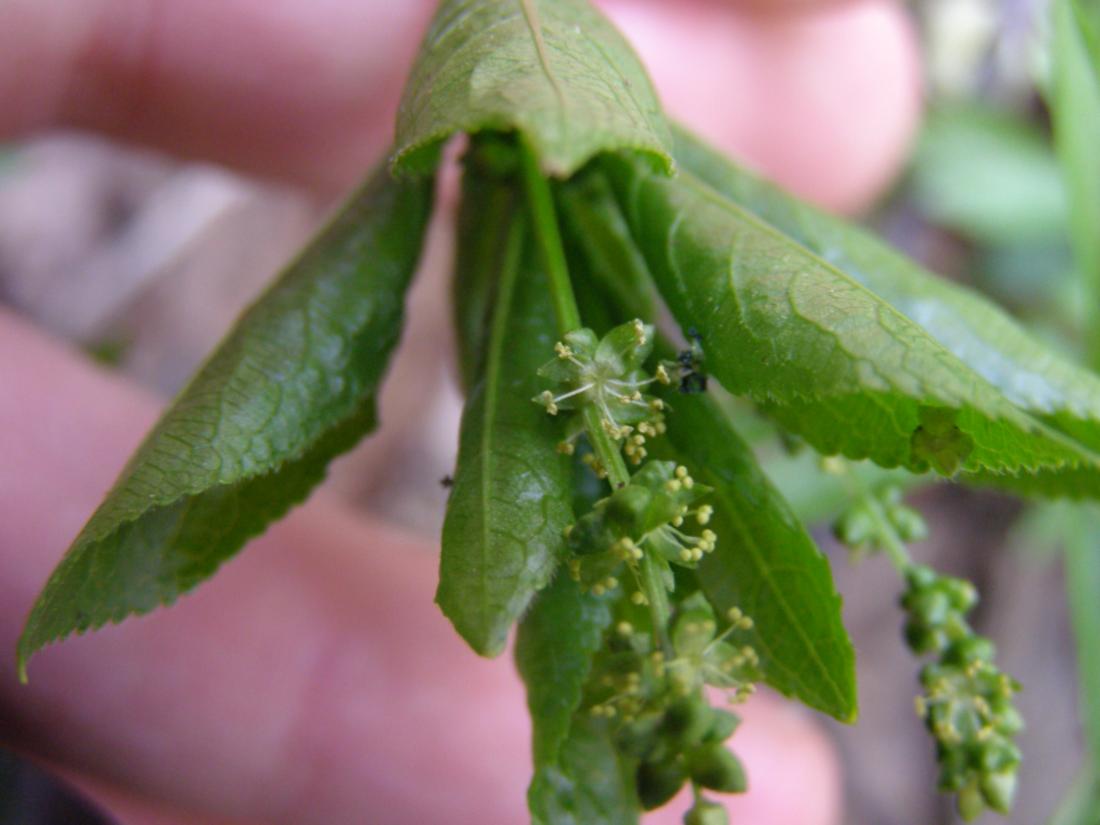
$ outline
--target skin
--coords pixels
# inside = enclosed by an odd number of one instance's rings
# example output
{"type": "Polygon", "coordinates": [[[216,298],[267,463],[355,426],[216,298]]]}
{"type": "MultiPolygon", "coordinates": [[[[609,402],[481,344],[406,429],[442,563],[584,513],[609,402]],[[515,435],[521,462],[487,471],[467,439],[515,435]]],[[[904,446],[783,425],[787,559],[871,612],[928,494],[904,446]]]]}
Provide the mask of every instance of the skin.
{"type": "MultiPolygon", "coordinates": [[[[521,690],[507,657],[487,663],[466,650],[432,603],[436,572],[432,547],[381,522],[345,511],[320,494],[248,548],[213,580],[172,608],[51,648],[34,660],[29,687],[16,684],[13,657],[0,655],[0,740],[61,769],[109,805],[125,824],[523,822],[529,734],[521,690]]],[[[53,127],[79,129],[297,184],[325,196],[346,189],[387,144],[399,89],[432,4],[374,0],[0,0],[0,139],[19,139],[53,127]]],[[[912,36],[899,5],[884,0],[755,2],[610,0],[602,5],[635,41],[671,111],[717,143],[805,195],[834,208],[859,209],[887,184],[906,150],[919,109],[919,73],[912,36]]],[[[19,319],[0,311],[0,649],[13,650],[24,616],[56,561],[108,488],[162,404],[121,378],[103,372],[19,319]]],[[[765,696],[749,705],[734,742],[751,774],[752,791],[729,804],[735,822],[831,825],[839,820],[840,798],[836,758],[809,716],[765,696]]]]}

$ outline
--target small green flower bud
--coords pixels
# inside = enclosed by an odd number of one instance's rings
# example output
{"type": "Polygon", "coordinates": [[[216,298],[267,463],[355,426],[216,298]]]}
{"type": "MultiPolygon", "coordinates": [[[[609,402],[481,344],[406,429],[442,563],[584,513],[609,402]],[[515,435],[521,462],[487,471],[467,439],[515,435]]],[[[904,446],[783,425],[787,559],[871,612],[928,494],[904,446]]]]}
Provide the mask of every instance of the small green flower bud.
{"type": "Polygon", "coordinates": [[[968,782],[971,772],[967,757],[963,750],[955,748],[948,750],[939,745],[937,749],[940,768],[938,779],[938,789],[946,793],[959,792],[968,782]]]}
{"type": "Polygon", "coordinates": [[[922,589],[915,591],[911,591],[905,594],[902,599],[902,605],[914,618],[931,627],[937,627],[946,623],[952,610],[951,602],[948,596],[936,589],[922,589]]]}
{"type": "Polygon", "coordinates": [[[982,794],[975,781],[960,790],[957,799],[957,808],[960,815],[965,821],[971,821],[981,815],[985,809],[985,802],[982,794]]]}
{"type": "Polygon", "coordinates": [[[980,761],[982,770],[986,773],[993,773],[1017,768],[1021,760],[1021,754],[1019,748],[1012,744],[1002,740],[987,743],[983,748],[980,761]]]}
{"type": "Polygon", "coordinates": [[[865,544],[872,538],[875,528],[875,523],[871,514],[865,509],[861,507],[854,507],[842,515],[834,525],[833,530],[835,537],[841,542],[849,547],[857,548],[865,544]]]}
{"type": "Polygon", "coordinates": [[[923,589],[931,586],[936,582],[938,577],[935,571],[931,568],[925,565],[911,565],[906,572],[906,580],[910,589],[923,589]]]}
{"type": "Polygon", "coordinates": [[[981,795],[988,806],[999,813],[1006,814],[1010,812],[1017,785],[1017,777],[1015,768],[989,773],[983,773],[980,780],[981,795]]]}
{"type": "Polygon", "coordinates": [[[729,821],[727,812],[724,807],[716,803],[700,798],[685,814],[683,820],[684,825],[728,825],[729,821]]]}
{"type": "Polygon", "coordinates": [[[706,603],[693,603],[689,605],[686,601],[674,622],[671,635],[674,648],[680,656],[700,656],[716,635],[717,625],[713,610],[706,603]]]}
{"type": "Polygon", "coordinates": [[[953,665],[966,665],[977,661],[992,662],[995,656],[995,647],[991,640],[981,636],[973,635],[959,640],[950,645],[943,657],[943,663],[953,665]]]}
{"type": "Polygon", "coordinates": [[[877,496],[881,503],[889,509],[899,505],[903,497],[903,492],[900,487],[894,484],[889,484],[880,487],[877,496]]]}
{"type": "Polygon", "coordinates": [[[661,726],[661,733],[677,743],[681,749],[699,744],[712,726],[715,711],[709,705],[702,696],[698,695],[693,697],[676,701],[668,708],[661,726]]]}
{"type": "Polygon", "coordinates": [[[1011,703],[1011,699],[997,699],[990,703],[994,714],[994,724],[998,732],[1006,736],[1012,736],[1020,732],[1024,726],[1023,718],[1017,708],[1011,703]]]}
{"type": "Polygon", "coordinates": [[[925,539],[928,535],[927,524],[919,513],[911,508],[899,505],[889,511],[889,519],[901,539],[906,542],[913,542],[925,539]]]}
{"type": "Polygon", "coordinates": [[[615,745],[617,750],[624,755],[635,758],[644,759],[652,754],[659,739],[658,729],[662,721],[662,716],[658,714],[652,714],[623,725],[615,732],[615,745]]]}
{"type": "Polygon", "coordinates": [[[940,631],[931,629],[922,623],[910,621],[906,623],[904,630],[904,637],[907,645],[914,653],[921,654],[943,651],[947,644],[946,636],[940,631]]]}
{"type": "Polygon", "coordinates": [[[719,709],[712,709],[712,721],[709,729],[703,739],[704,743],[723,742],[731,736],[741,722],[740,717],[731,712],[719,709]]]}
{"type": "Polygon", "coordinates": [[[652,501],[653,495],[650,490],[639,484],[630,484],[612,494],[609,500],[605,514],[609,524],[628,535],[635,533],[640,520],[652,501]]]}
{"type": "Polygon", "coordinates": [[[746,790],[747,782],[743,767],[737,757],[721,743],[713,743],[704,745],[694,750],[689,756],[689,763],[692,779],[700,786],[727,793],[740,793],[746,790]]]}
{"type": "Polygon", "coordinates": [[[937,583],[937,588],[947,596],[955,610],[964,614],[971,610],[978,603],[978,592],[972,583],[964,579],[949,577],[943,577],[937,583]]]}
{"type": "Polygon", "coordinates": [[[674,797],[687,779],[687,772],[682,759],[675,759],[658,762],[642,762],[637,769],[636,778],[636,787],[639,800],[645,810],[652,810],[661,806],[674,797]]]}

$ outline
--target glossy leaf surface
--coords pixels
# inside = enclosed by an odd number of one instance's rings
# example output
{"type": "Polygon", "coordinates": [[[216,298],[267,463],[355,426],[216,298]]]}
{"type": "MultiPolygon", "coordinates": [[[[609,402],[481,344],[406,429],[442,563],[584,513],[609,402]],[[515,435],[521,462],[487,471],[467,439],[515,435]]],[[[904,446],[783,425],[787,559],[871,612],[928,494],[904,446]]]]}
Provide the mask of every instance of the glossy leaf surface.
{"type": "Polygon", "coordinates": [[[20,664],[46,643],[167,604],[212,574],[219,565],[305,496],[323,477],[328,461],[375,427],[375,393],[401,329],[405,291],[416,265],[431,206],[431,182],[393,183],[385,171],[377,172],[242,318],[211,358],[164,414],[54,572],[33,609],[19,643],[20,664]]]}
{"type": "MultiPolygon", "coordinates": [[[[934,275],[863,230],[801,202],[771,184],[743,170],[682,130],[677,131],[677,149],[680,162],[721,194],[736,202],[796,243],[868,289],[925,329],[934,340],[1001,392],[1010,402],[1044,423],[1067,434],[1091,450],[1100,449],[1100,379],[1051,350],[1019,326],[1005,312],[980,295],[934,275]]],[[[1034,479],[1003,479],[999,481],[1031,492],[1096,496],[1100,488],[1093,466],[1076,471],[1042,472],[1034,479]]]]}
{"type": "Polygon", "coordinates": [[[634,161],[610,158],[607,166],[634,235],[665,298],[683,327],[697,330],[707,355],[707,369],[732,392],[753,397],[786,428],[803,436],[820,451],[923,471],[930,466],[947,475],[957,470],[1018,474],[1083,465],[1095,473],[1096,456],[1011,404],[1002,393],[885,300],[762,219],[687,172],[672,180],[657,177],[634,161]]]}

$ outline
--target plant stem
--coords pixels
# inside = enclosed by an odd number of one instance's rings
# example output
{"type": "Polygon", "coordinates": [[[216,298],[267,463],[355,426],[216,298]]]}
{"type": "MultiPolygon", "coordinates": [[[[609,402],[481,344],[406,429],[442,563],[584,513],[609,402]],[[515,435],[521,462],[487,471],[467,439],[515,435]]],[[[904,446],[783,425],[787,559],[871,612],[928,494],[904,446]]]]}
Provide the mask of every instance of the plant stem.
{"type": "Polygon", "coordinates": [[[614,488],[618,489],[629,483],[630,474],[615,442],[603,427],[603,421],[598,410],[592,406],[587,406],[583,412],[583,416],[589,440],[596,454],[608,475],[608,479],[614,488]]]}
{"type": "Polygon", "coordinates": [[[645,552],[639,564],[643,588],[647,601],[655,635],[667,660],[672,659],[673,653],[668,631],[668,625],[671,612],[667,591],[658,566],[652,552],[645,552]]]}
{"type": "MultiPolygon", "coordinates": [[[[582,324],[568,270],[552,193],[548,182],[541,172],[535,153],[526,138],[520,135],[519,150],[524,188],[530,209],[534,235],[547,273],[560,334],[564,335],[580,328],[582,324]]],[[[582,414],[588,438],[597,457],[606,471],[612,487],[618,489],[629,483],[630,474],[617,444],[605,430],[599,411],[593,405],[587,405],[582,414]]],[[[667,658],[672,654],[667,628],[671,612],[661,573],[650,554],[646,553],[639,564],[642,586],[648,603],[654,631],[667,658]]]]}
{"type": "Polygon", "coordinates": [[[554,204],[549,184],[539,167],[536,155],[526,138],[521,135],[519,141],[519,150],[524,187],[531,213],[534,231],[550,283],[551,291],[560,334],[565,334],[580,328],[582,324],[569,275],[554,204]]]}
{"type": "Polygon", "coordinates": [[[841,476],[850,494],[857,498],[859,502],[874,517],[877,527],[877,536],[881,544],[882,549],[899,574],[904,576],[907,570],[914,565],[904,542],[898,534],[881,503],[867,488],[853,470],[852,465],[843,460],[836,473],[841,476]]]}
{"type": "Polygon", "coordinates": [[[903,576],[913,563],[905,544],[890,521],[879,500],[873,496],[865,493],[862,502],[869,512],[874,516],[878,526],[878,537],[883,550],[897,571],[903,576]]]}
{"type": "Polygon", "coordinates": [[[1064,528],[1065,580],[1071,621],[1077,649],[1081,704],[1080,709],[1088,751],[1094,755],[1100,753],[1100,701],[1096,698],[1100,688],[1100,665],[1095,658],[1095,650],[1100,641],[1100,620],[1095,609],[1095,602],[1100,589],[1100,561],[1094,539],[1099,520],[1094,509],[1079,504],[1074,516],[1064,528]]]}

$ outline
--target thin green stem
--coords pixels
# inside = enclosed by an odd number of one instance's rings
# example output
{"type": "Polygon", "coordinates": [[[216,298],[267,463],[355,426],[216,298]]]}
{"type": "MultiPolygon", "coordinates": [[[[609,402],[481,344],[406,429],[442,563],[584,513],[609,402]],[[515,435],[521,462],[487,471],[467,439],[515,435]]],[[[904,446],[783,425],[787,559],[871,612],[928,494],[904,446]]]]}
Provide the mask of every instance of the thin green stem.
{"type": "MultiPolygon", "coordinates": [[[[519,150],[524,188],[531,214],[533,230],[543,264],[546,269],[560,334],[564,335],[580,328],[582,324],[568,269],[552,192],[539,167],[536,155],[526,138],[520,136],[519,150]]],[[[613,487],[617,489],[629,483],[630,475],[617,444],[605,430],[599,411],[591,404],[582,411],[587,436],[613,487]]],[[[647,552],[639,565],[643,587],[656,636],[667,658],[672,655],[667,628],[671,613],[666,590],[656,563],[647,552]]]]}
{"type": "Polygon", "coordinates": [[[654,634],[660,644],[666,660],[671,660],[673,653],[668,631],[668,624],[671,613],[667,592],[660,569],[652,551],[644,553],[639,565],[642,583],[654,628],[654,634]]]}
{"type": "Polygon", "coordinates": [[[583,414],[587,436],[597,456],[607,473],[609,481],[613,487],[617,489],[629,483],[630,474],[616,443],[603,427],[603,420],[598,409],[590,405],[585,407],[583,414]]]}
{"type": "Polygon", "coordinates": [[[541,172],[536,155],[526,138],[521,135],[519,142],[519,150],[524,187],[530,209],[534,232],[551,287],[551,291],[560,334],[564,335],[581,327],[581,321],[569,274],[552,195],[548,181],[541,172]]]}
{"type": "MultiPolygon", "coordinates": [[[[1083,32],[1070,0],[1060,0],[1053,4],[1051,109],[1055,148],[1062,166],[1069,207],[1069,226],[1077,279],[1085,299],[1084,342],[1087,361],[1094,371],[1100,371],[1100,242],[1095,229],[1100,216],[1100,153],[1094,137],[1100,128],[1100,89],[1091,68],[1083,32]]],[[[1079,509],[1077,518],[1068,520],[1064,528],[1065,552],[1065,583],[1073,632],[1077,644],[1082,720],[1091,763],[1100,765],[1100,699],[1095,692],[1100,681],[1100,668],[1095,665],[1095,645],[1100,637],[1100,625],[1095,616],[1094,603],[1100,592],[1100,567],[1088,529],[1096,525],[1096,518],[1090,510],[1079,509]]],[[[1099,793],[1097,785],[1089,793],[1099,793]]]]}
{"type": "Polygon", "coordinates": [[[1094,509],[1079,505],[1075,518],[1066,525],[1065,544],[1065,579],[1071,622],[1077,646],[1082,720],[1088,748],[1094,759],[1100,752],[1100,702],[1097,698],[1100,687],[1100,666],[1095,657],[1096,646],[1100,644],[1100,618],[1095,609],[1096,596],[1100,591],[1100,559],[1095,542],[1098,520],[1094,509]]]}
{"type": "Polygon", "coordinates": [[[876,534],[882,549],[900,575],[904,575],[914,564],[908,552],[905,542],[901,539],[878,498],[870,491],[853,470],[851,465],[840,458],[839,470],[833,470],[841,477],[850,492],[873,517],[877,526],[876,534]]]}
{"type": "Polygon", "coordinates": [[[880,501],[870,494],[864,494],[862,503],[874,517],[877,524],[877,536],[883,550],[897,571],[903,575],[913,566],[913,562],[903,541],[890,521],[880,501]]]}

